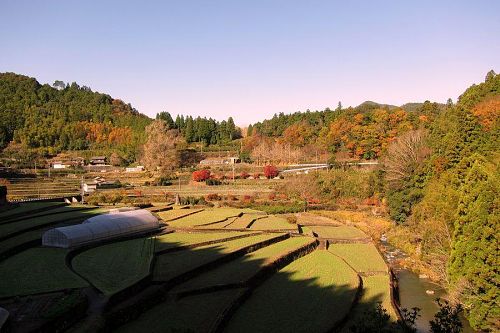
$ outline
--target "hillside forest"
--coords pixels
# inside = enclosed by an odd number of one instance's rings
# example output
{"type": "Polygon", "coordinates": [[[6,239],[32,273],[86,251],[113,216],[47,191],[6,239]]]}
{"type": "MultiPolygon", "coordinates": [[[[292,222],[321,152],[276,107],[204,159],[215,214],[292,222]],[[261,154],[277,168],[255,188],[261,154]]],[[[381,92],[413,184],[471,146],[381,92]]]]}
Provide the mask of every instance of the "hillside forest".
{"type": "Polygon", "coordinates": [[[150,169],[170,173],[181,167],[190,166],[182,161],[185,152],[202,146],[207,150],[228,147],[239,152],[242,161],[262,165],[282,165],[299,162],[328,162],[332,168],[327,172],[319,172],[287,180],[282,189],[289,197],[357,209],[361,204],[374,206],[393,221],[394,228],[389,235],[389,240],[416,258],[421,266],[432,272],[437,280],[447,288],[452,298],[463,305],[467,317],[474,329],[500,331],[499,259],[500,217],[499,141],[500,123],[500,76],[491,70],[482,83],[472,85],[458,97],[455,103],[450,99],[445,105],[428,101],[397,106],[366,102],[356,107],[343,107],[340,102],[335,109],[278,114],[271,118],[239,129],[231,117],[226,121],[179,115],[175,119],[167,112],[160,112],[154,120],[140,113],[129,104],[83,86],[56,81],[52,86],[38,83],[36,79],[12,73],[0,73],[0,149],[11,158],[21,150],[23,155],[53,156],[62,151],[95,151],[119,154],[126,165],[140,161],[150,169]],[[360,170],[346,166],[347,161],[376,160],[380,163],[374,170],[360,170]]]}

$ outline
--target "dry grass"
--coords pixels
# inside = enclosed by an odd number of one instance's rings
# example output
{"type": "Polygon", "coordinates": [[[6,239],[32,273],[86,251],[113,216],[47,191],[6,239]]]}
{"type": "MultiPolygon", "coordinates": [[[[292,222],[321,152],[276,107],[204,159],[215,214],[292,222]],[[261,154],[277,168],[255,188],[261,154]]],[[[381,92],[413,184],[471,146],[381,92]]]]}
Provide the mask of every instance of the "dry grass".
{"type": "Polygon", "coordinates": [[[363,212],[339,210],[334,211],[315,211],[312,213],[327,217],[347,225],[352,225],[363,231],[375,240],[379,240],[382,234],[387,232],[392,228],[393,224],[388,218],[374,216],[368,212],[363,212]]]}

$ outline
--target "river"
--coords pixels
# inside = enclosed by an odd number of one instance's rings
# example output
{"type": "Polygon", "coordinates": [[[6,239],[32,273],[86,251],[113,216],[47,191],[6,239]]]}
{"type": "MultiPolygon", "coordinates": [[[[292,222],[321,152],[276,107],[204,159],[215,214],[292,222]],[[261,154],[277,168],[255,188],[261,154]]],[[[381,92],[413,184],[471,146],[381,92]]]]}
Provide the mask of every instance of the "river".
{"type": "MultiPolygon", "coordinates": [[[[435,299],[446,297],[446,292],[442,287],[426,278],[421,278],[413,272],[402,268],[397,265],[397,261],[407,256],[404,252],[391,246],[383,235],[380,241],[382,246],[381,251],[387,261],[397,276],[399,289],[399,295],[401,307],[409,309],[416,307],[420,308],[420,316],[416,322],[417,331],[423,333],[430,331],[429,321],[433,319],[439,308],[435,299]]],[[[463,333],[471,333],[475,332],[470,326],[466,319],[462,317],[463,329],[463,333]]]]}

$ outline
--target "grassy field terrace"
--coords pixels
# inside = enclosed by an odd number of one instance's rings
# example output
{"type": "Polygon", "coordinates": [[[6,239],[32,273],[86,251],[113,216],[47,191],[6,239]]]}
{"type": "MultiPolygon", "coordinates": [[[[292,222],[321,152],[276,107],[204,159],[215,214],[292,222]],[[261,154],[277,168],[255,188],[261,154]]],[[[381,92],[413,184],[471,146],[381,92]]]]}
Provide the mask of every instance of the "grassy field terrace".
{"type": "MultiPolygon", "coordinates": [[[[80,332],[101,330],[123,332],[136,332],[145,326],[149,332],[318,332],[347,329],[342,323],[353,323],[365,309],[380,301],[395,318],[390,299],[390,282],[387,265],[365,233],[355,227],[322,220],[303,224],[301,234],[296,223],[282,215],[271,215],[251,209],[202,207],[176,207],[162,211],[167,205],[161,202],[150,208],[167,226],[156,233],[136,236],[66,249],[40,246],[42,233],[52,227],[80,223],[87,217],[105,213],[107,209],[84,206],[63,206],[52,203],[23,203],[13,209],[1,212],[0,235],[0,305],[13,313],[11,332],[23,332],[53,324],[50,320],[57,319],[59,331],[80,332]],[[74,324],[71,328],[65,326],[66,318],[73,318],[74,324]],[[328,248],[322,245],[326,239],[331,240],[328,248]]],[[[304,215],[298,221],[304,223],[304,215]]]]}

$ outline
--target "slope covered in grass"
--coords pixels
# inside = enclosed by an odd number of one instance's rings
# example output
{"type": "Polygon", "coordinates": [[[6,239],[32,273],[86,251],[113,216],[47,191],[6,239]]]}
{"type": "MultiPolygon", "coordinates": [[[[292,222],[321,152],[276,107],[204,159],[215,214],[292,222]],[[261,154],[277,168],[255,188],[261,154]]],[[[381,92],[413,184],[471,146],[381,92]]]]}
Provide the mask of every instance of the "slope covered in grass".
{"type": "Polygon", "coordinates": [[[164,254],[157,256],[154,269],[154,279],[158,281],[166,281],[200,266],[210,263],[226,255],[242,248],[281,236],[275,234],[271,235],[257,235],[235,240],[202,247],[169,253],[164,254]]]}
{"type": "Polygon", "coordinates": [[[84,277],[105,294],[110,295],[115,293],[133,284],[149,274],[149,269],[153,254],[154,240],[150,238],[139,238],[130,240],[112,243],[94,248],[81,253],[74,258],[72,262],[73,269],[84,277]]]}
{"type": "Polygon", "coordinates": [[[71,271],[65,264],[65,257],[68,251],[64,249],[54,248],[43,248],[37,247],[22,252],[14,256],[8,258],[0,263],[0,297],[23,295],[55,291],[72,288],[82,288],[88,285],[85,281],[71,271]]]}
{"type": "Polygon", "coordinates": [[[364,244],[331,244],[328,250],[346,260],[357,272],[388,272],[388,267],[380,254],[372,243],[368,243],[364,244]]]}
{"type": "Polygon", "coordinates": [[[171,298],[143,314],[136,320],[118,329],[117,332],[124,333],[131,332],[129,333],[141,332],[145,330],[152,333],[159,332],[209,332],[216,324],[219,315],[231,305],[244,291],[243,289],[232,289],[214,293],[192,296],[176,300],[171,298]]]}
{"type": "Polygon", "coordinates": [[[320,238],[341,239],[357,239],[361,238],[362,239],[367,238],[366,234],[357,228],[352,226],[309,226],[309,228],[317,234],[320,238]]]}
{"type": "Polygon", "coordinates": [[[235,217],[242,213],[242,209],[232,208],[217,208],[215,209],[206,209],[202,211],[170,222],[169,225],[176,227],[191,227],[225,220],[231,217],[235,217]]]}
{"type": "Polygon", "coordinates": [[[259,287],[252,295],[238,310],[227,327],[226,332],[324,332],[330,329],[347,314],[355,296],[359,281],[356,273],[351,269],[340,259],[325,250],[318,250],[295,261],[281,270],[259,287]]]}
{"type": "Polygon", "coordinates": [[[314,239],[307,237],[292,237],[285,240],[268,246],[253,252],[249,253],[226,264],[204,274],[177,287],[174,291],[181,291],[201,288],[210,286],[244,282],[255,274],[265,265],[273,262],[284,255],[293,251],[299,249],[315,242],[314,239]]]}
{"type": "Polygon", "coordinates": [[[265,218],[259,219],[254,222],[250,228],[253,230],[296,230],[297,226],[290,223],[285,218],[277,216],[272,215],[265,218]]]}
{"type": "Polygon", "coordinates": [[[176,232],[163,235],[156,237],[155,251],[162,251],[182,246],[188,246],[206,242],[223,240],[229,238],[240,236],[249,236],[256,233],[248,233],[238,232],[194,232],[190,233],[186,232],[176,232]]]}

